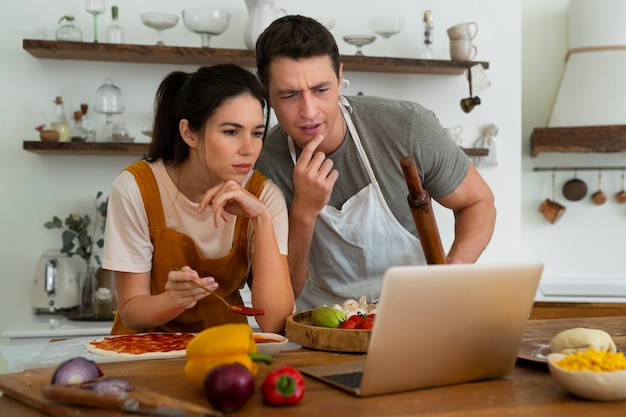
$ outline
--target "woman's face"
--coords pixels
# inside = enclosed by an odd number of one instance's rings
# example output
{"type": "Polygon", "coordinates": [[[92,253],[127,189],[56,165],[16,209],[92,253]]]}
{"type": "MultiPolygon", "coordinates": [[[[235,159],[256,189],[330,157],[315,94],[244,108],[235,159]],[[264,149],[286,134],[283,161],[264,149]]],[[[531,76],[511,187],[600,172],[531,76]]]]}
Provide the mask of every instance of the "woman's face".
{"type": "Polygon", "coordinates": [[[196,141],[199,161],[205,167],[213,181],[220,181],[233,180],[241,184],[254,166],[262,148],[265,125],[263,109],[258,99],[248,94],[232,97],[225,101],[206,122],[203,137],[196,141]]]}

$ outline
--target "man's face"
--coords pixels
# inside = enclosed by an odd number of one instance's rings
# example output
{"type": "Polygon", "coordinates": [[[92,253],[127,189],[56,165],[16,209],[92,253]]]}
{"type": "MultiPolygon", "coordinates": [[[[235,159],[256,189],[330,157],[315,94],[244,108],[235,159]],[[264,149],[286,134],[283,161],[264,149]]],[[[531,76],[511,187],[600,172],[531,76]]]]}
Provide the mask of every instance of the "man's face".
{"type": "Polygon", "coordinates": [[[339,87],[343,79],[341,73],[338,79],[334,71],[330,58],[326,56],[315,57],[295,60],[287,57],[277,57],[272,60],[269,73],[268,94],[271,105],[282,128],[293,138],[300,149],[316,135],[321,133],[326,138],[318,149],[327,153],[332,153],[339,145],[344,137],[338,102],[340,91],[339,87]]]}

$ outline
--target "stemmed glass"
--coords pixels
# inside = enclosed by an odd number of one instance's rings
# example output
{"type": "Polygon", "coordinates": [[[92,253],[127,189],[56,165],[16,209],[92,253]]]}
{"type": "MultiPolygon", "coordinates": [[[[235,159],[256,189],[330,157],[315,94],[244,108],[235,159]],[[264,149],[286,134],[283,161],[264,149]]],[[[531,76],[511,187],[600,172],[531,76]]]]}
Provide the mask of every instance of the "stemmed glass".
{"type": "Polygon", "coordinates": [[[362,47],[366,45],[370,44],[375,41],[376,37],[372,35],[346,35],[342,37],[344,41],[349,44],[357,46],[356,56],[363,56],[362,47]]]}
{"type": "Polygon", "coordinates": [[[182,11],[183,23],[188,30],[201,35],[201,46],[209,49],[210,45],[211,36],[217,36],[223,34],[229,25],[230,19],[230,13],[226,11],[209,9],[185,9],[182,11]]]}
{"type": "Polygon", "coordinates": [[[157,41],[156,45],[164,45],[163,38],[163,31],[167,29],[173,28],[178,22],[179,18],[177,15],[162,13],[142,13],[140,17],[144,25],[157,31],[157,41]]]}
{"type": "Polygon", "coordinates": [[[106,11],[106,0],[85,0],[85,8],[87,12],[93,15],[94,25],[94,43],[98,43],[98,37],[97,22],[98,16],[106,11]]]}
{"type": "Polygon", "coordinates": [[[383,37],[385,46],[385,57],[389,56],[388,51],[389,38],[393,35],[400,33],[403,28],[404,24],[404,18],[397,16],[378,16],[369,19],[369,25],[373,32],[383,37]]]}

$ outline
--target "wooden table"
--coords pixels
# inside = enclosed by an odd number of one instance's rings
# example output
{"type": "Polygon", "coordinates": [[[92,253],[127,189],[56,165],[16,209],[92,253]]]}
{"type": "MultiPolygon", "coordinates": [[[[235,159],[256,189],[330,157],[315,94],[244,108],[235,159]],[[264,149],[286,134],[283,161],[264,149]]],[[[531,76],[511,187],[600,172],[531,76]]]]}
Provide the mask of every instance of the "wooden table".
{"type": "MultiPolygon", "coordinates": [[[[569,395],[552,379],[545,363],[519,360],[512,374],[504,378],[366,398],[357,398],[311,379],[306,378],[306,395],[300,404],[291,407],[273,408],[264,404],[258,386],[261,379],[268,370],[282,363],[303,365],[362,359],[361,355],[341,354],[302,349],[282,352],[271,366],[261,365],[255,394],[243,408],[228,415],[237,416],[257,416],[263,413],[274,416],[416,416],[560,416],[623,416],[626,412],[626,402],[612,402],[606,403],[583,400],[569,395]]],[[[123,376],[134,384],[205,406],[206,402],[201,392],[187,383],[183,376],[184,359],[172,359],[110,363],[104,363],[100,366],[107,376],[123,376]]],[[[30,378],[47,381],[54,369],[47,368],[0,376],[0,387],[10,385],[17,391],[0,398],[0,416],[43,417],[46,413],[27,406],[15,399],[22,397],[20,401],[29,401],[24,396],[24,391],[39,392],[38,388],[23,382],[30,378]]],[[[602,318],[531,320],[528,324],[524,340],[547,339],[562,330],[573,327],[589,327],[603,329],[615,336],[623,336],[626,332],[626,317],[608,317],[602,318]]],[[[45,412],[54,416],[91,416],[96,417],[129,416],[123,413],[44,404],[45,412]]]]}

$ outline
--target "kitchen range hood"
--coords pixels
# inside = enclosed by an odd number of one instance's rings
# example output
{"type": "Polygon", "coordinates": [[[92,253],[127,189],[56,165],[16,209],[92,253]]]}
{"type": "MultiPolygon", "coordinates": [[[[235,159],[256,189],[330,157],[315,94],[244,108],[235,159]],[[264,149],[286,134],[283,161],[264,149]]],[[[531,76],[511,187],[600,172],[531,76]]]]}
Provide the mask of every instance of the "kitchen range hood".
{"type": "Polygon", "coordinates": [[[548,128],[535,128],[531,138],[531,153],[534,157],[541,152],[626,152],[626,0],[570,0],[569,11],[569,48],[566,59],[566,64],[550,119],[548,128]]]}

